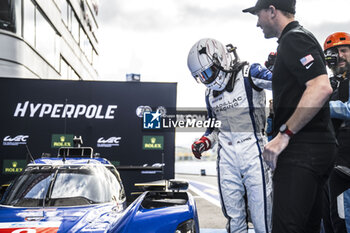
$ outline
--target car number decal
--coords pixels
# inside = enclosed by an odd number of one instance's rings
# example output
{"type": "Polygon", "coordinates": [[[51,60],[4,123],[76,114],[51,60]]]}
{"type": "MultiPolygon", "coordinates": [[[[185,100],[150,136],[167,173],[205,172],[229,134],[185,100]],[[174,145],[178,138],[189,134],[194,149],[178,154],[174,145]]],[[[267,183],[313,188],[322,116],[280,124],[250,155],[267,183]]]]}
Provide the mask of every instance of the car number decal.
{"type": "Polygon", "coordinates": [[[6,223],[0,223],[0,232],[5,233],[56,233],[58,230],[61,223],[62,222],[12,222],[8,222],[6,223]]]}

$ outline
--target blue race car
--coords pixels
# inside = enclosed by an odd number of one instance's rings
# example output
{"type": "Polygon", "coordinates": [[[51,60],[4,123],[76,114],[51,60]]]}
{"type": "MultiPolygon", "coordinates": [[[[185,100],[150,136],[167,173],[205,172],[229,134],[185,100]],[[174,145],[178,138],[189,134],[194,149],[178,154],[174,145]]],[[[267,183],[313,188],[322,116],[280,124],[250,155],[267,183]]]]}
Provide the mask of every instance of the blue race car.
{"type": "MultiPolygon", "coordinates": [[[[193,196],[187,192],[163,190],[144,191],[133,203],[126,207],[126,195],[118,171],[108,160],[93,156],[93,148],[85,147],[75,147],[73,148],[61,148],[57,158],[40,158],[28,164],[22,174],[11,183],[2,197],[0,204],[0,232],[23,233],[81,232],[146,233],[199,233],[197,212],[193,196]]],[[[174,181],[166,183],[176,189],[182,189],[183,183],[174,181]]]]}

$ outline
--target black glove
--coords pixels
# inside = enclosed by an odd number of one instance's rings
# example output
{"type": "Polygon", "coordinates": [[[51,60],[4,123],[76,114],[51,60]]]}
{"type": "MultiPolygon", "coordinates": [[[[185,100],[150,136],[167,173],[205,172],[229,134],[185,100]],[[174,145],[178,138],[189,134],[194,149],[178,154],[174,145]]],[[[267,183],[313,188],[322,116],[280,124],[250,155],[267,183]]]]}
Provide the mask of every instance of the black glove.
{"type": "Polygon", "coordinates": [[[265,61],[265,67],[271,71],[272,73],[274,65],[277,55],[277,52],[271,52],[268,57],[267,61],[265,61]]]}
{"type": "Polygon", "coordinates": [[[329,78],[331,86],[333,90],[334,91],[338,89],[340,82],[335,76],[331,76],[333,77],[330,77],[330,80],[329,78]]]}

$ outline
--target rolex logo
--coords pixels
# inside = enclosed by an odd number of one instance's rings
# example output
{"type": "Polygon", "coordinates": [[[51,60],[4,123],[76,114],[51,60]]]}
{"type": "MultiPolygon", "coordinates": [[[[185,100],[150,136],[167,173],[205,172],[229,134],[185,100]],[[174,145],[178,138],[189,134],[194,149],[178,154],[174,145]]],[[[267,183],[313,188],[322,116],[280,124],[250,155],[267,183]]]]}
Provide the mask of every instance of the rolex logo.
{"type": "Polygon", "coordinates": [[[63,136],[61,136],[60,139],[61,142],[64,142],[65,141],[65,137],[63,136]]]}
{"type": "Polygon", "coordinates": [[[161,150],[163,149],[164,137],[162,136],[155,136],[151,135],[153,136],[143,136],[143,149],[148,150],[161,150]]]}
{"type": "Polygon", "coordinates": [[[152,137],[151,139],[151,143],[154,144],[156,142],[156,138],[152,137]]]}
{"type": "Polygon", "coordinates": [[[17,167],[17,162],[15,161],[13,162],[12,163],[12,167],[15,167],[13,168],[17,167]]]}

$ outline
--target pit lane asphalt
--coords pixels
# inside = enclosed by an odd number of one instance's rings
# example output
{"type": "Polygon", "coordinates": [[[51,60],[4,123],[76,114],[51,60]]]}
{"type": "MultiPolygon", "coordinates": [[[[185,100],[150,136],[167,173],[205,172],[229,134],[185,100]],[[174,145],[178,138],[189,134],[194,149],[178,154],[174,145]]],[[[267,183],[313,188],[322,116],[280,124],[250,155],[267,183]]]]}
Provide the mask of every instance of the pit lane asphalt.
{"type": "MultiPolygon", "coordinates": [[[[218,189],[217,180],[217,176],[207,176],[184,174],[175,174],[175,179],[186,180],[189,184],[189,191],[193,196],[196,202],[197,209],[199,221],[200,233],[227,233],[225,228],[227,221],[223,214],[221,209],[218,189]]],[[[248,233],[254,233],[254,229],[249,229],[248,233]]]]}

